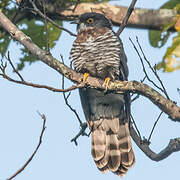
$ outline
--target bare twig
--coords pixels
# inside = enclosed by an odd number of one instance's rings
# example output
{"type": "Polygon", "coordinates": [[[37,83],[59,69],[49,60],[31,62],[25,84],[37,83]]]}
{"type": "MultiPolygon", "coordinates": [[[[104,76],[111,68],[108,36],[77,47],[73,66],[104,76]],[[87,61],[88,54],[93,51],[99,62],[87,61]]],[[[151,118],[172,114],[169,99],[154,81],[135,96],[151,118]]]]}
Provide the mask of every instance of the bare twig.
{"type": "Polygon", "coordinates": [[[154,124],[148,139],[147,141],[150,142],[151,137],[153,133],[158,121],[159,121],[160,118],[163,113],[163,112],[162,110],[154,124]]]}
{"type": "Polygon", "coordinates": [[[10,77],[6,74],[5,70],[7,66],[7,63],[3,64],[2,60],[1,63],[1,64],[0,68],[2,72],[1,74],[0,72],[0,76],[4,77],[3,78],[8,80],[12,82],[24,85],[29,86],[36,88],[42,88],[47,89],[54,92],[68,92],[74,90],[78,88],[84,87],[84,85],[82,84],[70,86],[72,87],[65,89],[58,89],[50,86],[37,84],[25,81],[21,75],[14,66],[10,58],[9,51],[8,53],[8,57],[6,57],[11,66],[13,70],[18,76],[21,80],[16,80],[10,77]]]}
{"type": "Polygon", "coordinates": [[[174,152],[180,151],[180,138],[171,139],[169,143],[166,148],[164,148],[161,152],[157,153],[154,152],[150,149],[149,144],[150,143],[142,143],[142,139],[138,136],[131,123],[130,125],[130,133],[132,138],[136,144],[150,159],[154,161],[160,161],[166,158],[174,152]]]}
{"type": "MultiPolygon", "coordinates": [[[[63,92],[63,96],[66,104],[75,115],[78,120],[81,126],[83,124],[78,114],[75,109],[74,110],[70,104],[69,105],[68,99],[71,94],[71,92],[68,92],[70,93],[66,96],[65,92],[63,92]]],[[[62,76],[62,89],[66,88],[65,87],[64,82],[64,76],[62,76]]],[[[64,65],[64,60],[62,55],[60,55],[61,57],[62,62],[64,65]]]]}
{"type": "MultiPolygon", "coordinates": [[[[65,92],[63,92],[63,96],[66,104],[75,115],[78,120],[81,126],[83,124],[78,114],[75,109],[74,110],[70,104],[69,105],[68,98],[70,97],[71,93],[70,91],[69,93],[66,97],[65,92]]],[[[64,89],[64,77],[63,75],[62,82],[62,89],[64,89]]]]}
{"type": "MultiPolygon", "coordinates": [[[[83,124],[76,110],[69,104],[68,99],[70,97],[71,93],[70,91],[66,97],[65,92],[63,92],[63,96],[65,101],[65,103],[73,113],[74,113],[80,124],[80,130],[78,134],[72,139],[71,138],[71,142],[74,142],[76,146],[78,145],[77,140],[79,137],[79,136],[83,135],[81,136],[88,136],[85,132],[87,127],[87,123],[86,122],[84,123],[83,124]]],[[[62,89],[64,89],[64,76],[62,76],[62,89]]]]}
{"type": "Polygon", "coordinates": [[[81,124],[79,133],[72,139],[71,138],[71,142],[74,142],[76,146],[78,145],[77,140],[81,135],[84,136],[88,136],[90,135],[85,133],[87,127],[87,123],[86,122],[81,124]]]}
{"type": "Polygon", "coordinates": [[[133,42],[131,38],[129,38],[129,39],[137,53],[140,59],[143,69],[143,71],[148,81],[150,82],[157,88],[164,93],[164,90],[154,83],[155,82],[151,80],[148,75],[146,71],[144,63],[142,58],[138,50],[133,42]]]}
{"type": "Polygon", "coordinates": [[[7,57],[5,56],[8,61],[10,64],[13,70],[18,76],[21,80],[23,83],[24,81],[24,80],[20,73],[18,71],[13,64],[10,58],[10,52],[8,50],[8,56],[7,57]]]}
{"type": "Polygon", "coordinates": [[[47,53],[50,53],[50,45],[49,42],[50,44],[49,39],[49,33],[47,25],[47,19],[45,6],[45,2],[46,1],[42,0],[42,4],[44,16],[45,16],[44,19],[45,28],[46,36],[46,49],[47,53]]]}
{"type": "Polygon", "coordinates": [[[144,59],[149,66],[150,70],[151,69],[155,76],[158,80],[162,87],[163,91],[162,91],[165,95],[167,98],[167,99],[171,100],[170,99],[164,85],[159,76],[157,73],[157,71],[152,67],[150,63],[147,59],[144,53],[144,51],[143,51],[138,39],[137,35],[136,37],[136,40],[138,45],[140,49],[142,54],[143,54],[144,59]]]}
{"type": "Polygon", "coordinates": [[[80,2],[80,0],[77,0],[77,2],[75,2],[74,8],[72,10],[73,14],[75,12],[76,8],[80,2]]]}
{"type": "Polygon", "coordinates": [[[140,96],[138,93],[134,98],[131,99],[131,103],[138,99],[140,96]]]}
{"type": "Polygon", "coordinates": [[[118,37],[126,26],[129,18],[131,14],[134,9],[134,7],[136,3],[137,0],[132,0],[132,1],[127,11],[126,15],[123,20],[117,32],[118,37]]]}
{"type": "Polygon", "coordinates": [[[32,10],[34,11],[40,15],[41,17],[45,19],[51,23],[56,27],[68,33],[72,36],[76,36],[77,35],[73,33],[67,29],[61,26],[60,26],[56,23],[50,18],[43,14],[37,7],[34,2],[35,1],[29,0],[32,5],[34,9],[32,10]]]}
{"type": "Polygon", "coordinates": [[[23,171],[32,160],[35,155],[37,152],[42,142],[42,140],[44,133],[46,126],[45,128],[46,122],[46,118],[44,114],[40,114],[38,111],[38,113],[41,117],[43,121],[43,124],[41,132],[39,139],[39,140],[38,144],[36,148],[32,154],[31,156],[22,167],[9,178],[6,180],[11,180],[23,171]]]}
{"type": "Polygon", "coordinates": [[[177,88],[177,90],[180,96],[180,88],[177,88]]]}

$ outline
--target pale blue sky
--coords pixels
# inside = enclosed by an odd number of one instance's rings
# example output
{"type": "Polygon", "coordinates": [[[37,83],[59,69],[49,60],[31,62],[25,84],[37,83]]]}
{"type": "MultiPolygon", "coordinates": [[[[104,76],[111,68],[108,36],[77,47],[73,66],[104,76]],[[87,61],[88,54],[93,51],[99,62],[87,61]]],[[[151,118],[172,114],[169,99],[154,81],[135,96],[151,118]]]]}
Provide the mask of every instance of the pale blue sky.
{"type": "MultiPolygon", "coordinates": [[[[30,156],[34,150],[38,142],[42,124],[42,120],[36,112],[37,110],[46,115],[47,119],[46,129],[42,144],[37,154],[25,170],[15,178],[18,180],[43,179],[45,180],[54,179],[84,179],[89,180],[96,179],[100,180],[121,179],[112,173],[101,174],[97,169],[91,156],[90,138],[84,137],[79,137],[77,147],[69,141],[75,136],[79,129],[79,125],[73,113],[65,106],[62,94],[58,93],[54,93],[43,89],[37,89],[16,84],[0,79],[0,110],[1,114],[0,121],[0,141],[1,145],[0,152],[0,180],[4,180],[11,176],[17,169],[21,167],[30,156]]],[[[160,162],[154,162],[147,157],[133,142],[133,147],[136,158],[136,162],[123,179],[126,180],[145,180],[160,179],[167,180],[171,179],[175,180],[179,180],[179,172],[180,152],[175,153],[166,159],[160,162]]],[[[130,73],[129,80],[139,80],[143,78],[143,71],[138,57],[129,40],[129,36],[134,40],[137,35],[147,57],[152,64],[159,62],[162,58],[167,48],[172,43],[172,38],[169,39],[167,44],[161,49],[156,49],[151,47],[148,40],[148,31],[136,29],[126,28],[121,35],[127,56],[130,73]]],[[[132,111],[138,126],[141,131],[143,136],[148,136],[155,120],[160,112],[150,101],[141,96],[132,106],[132,111]]],[[[41,62],[37,62],[28,67],[28,64],[21,73],[25,80],[37,83],[50,85],[56,87],[61,87],[61,76],[51,68],[41,62]]],[[[171,122],[166,115],[163,115],[157,126],[153,135],[151,147],[157,152],[167,145],[170,138],[174,138],[179,136],[180,128],[179,123],[171,122]]],[[[172,73],[166,74],[159,71],[159,74],[164,83],[171,98],[179,103],[180,97],[176,90],[180,85],[179,80],[180,70],[172,73]]],[[[51,52],[54,57],[60,59],[60,54],[64,55],[65,63],[69,64],[69,54],[74,38],[63,32],[55,47],[51,52]]],[[[137,2],[136,7],[149,8],[154,8],[156,9],[166,2],[162,0],[155,1],[151,0],[142,0],[137,2]]],[[[77,110],[82,120],[84,121],[84,116],[81,109],[78,92],[74,91],[70,98],[70,102],[77,110]]],[[[15,64],[19,61],[20,53],[18,43],[12,43],[9,49],[12,60],[15,64]]],[[[130,0],[123,0],[111,2],[114,4],[129,5],[130,0]]],[[[67,21],[64,26],[75,32],[75,25],[71,25],[67,21]]],[[[9,75],[15,76],[10,68],[8,70],[9,75]]],[[[66,86],[68,87],[72,84],[66,80],[66,86]]]]}

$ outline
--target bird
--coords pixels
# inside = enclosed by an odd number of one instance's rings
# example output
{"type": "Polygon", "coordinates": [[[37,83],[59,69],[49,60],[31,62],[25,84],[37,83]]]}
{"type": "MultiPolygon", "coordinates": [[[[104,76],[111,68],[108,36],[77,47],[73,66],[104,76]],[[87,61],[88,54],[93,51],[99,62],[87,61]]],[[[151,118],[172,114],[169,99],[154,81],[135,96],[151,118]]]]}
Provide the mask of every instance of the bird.
{"type": "MultiPolygon", "coordinates": [[[[121,93],[102,91],[88,87],[84,87],[79,89],[80,98],[85,117],[91,133],[91,154],[98,169],[103,173],[110,171],[120,176],[124,176],[128,170],[135,162],[135,156],[132,147],[129,128],[130,118],[130,96],[129,92],[121,93]]],[[[87,12],[82,14],[71,23],[77,24],[77,36],[72,46],[70,54],[70,58],[72,58],[73,66],[75,71],[84,74],[83,81],[85,81],[88,76],[90,76],[102,79],[108,88],[109,81],[121,80],[122,81],[127,80],[129,74],[126,57],[122,42],[118,35],[113,31],[111,22],[104,14],[92,12],[87,12]]]]}

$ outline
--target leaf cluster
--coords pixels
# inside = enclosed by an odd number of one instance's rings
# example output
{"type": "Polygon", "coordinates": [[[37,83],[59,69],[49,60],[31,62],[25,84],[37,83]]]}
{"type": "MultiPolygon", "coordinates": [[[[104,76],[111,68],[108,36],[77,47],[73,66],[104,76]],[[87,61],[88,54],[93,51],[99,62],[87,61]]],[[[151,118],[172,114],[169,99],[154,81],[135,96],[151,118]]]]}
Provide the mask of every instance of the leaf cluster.
{"type": "MultiPolygon", "coordinates": [[[[180,61],[178,60],[180,57],[180,23],[177,24],[178,21],[180,21],[180,15],[178,15],[176,16],[173,22],[168,22],[163,28],[162,26],[162,30],[149,30],[149,40],[151,45],[156,48],[160,48],[165,45],[168,39],[172,34],[176,34],[176,35],[173,39],[173,41],[171,47],[167,48],[166,52],[161,62],[160,62],[154,67],[158,70],[162,69],[165,72],[171,72],[180,69],[180,61]],[[176,31],[174,32],[170,30],[175,29],[176,31]]],[[[163,10],[163,8],[170,9],[174,9],[180,14],[180,1],[178,0],[170,0],[161,7],[163,10]]]]}

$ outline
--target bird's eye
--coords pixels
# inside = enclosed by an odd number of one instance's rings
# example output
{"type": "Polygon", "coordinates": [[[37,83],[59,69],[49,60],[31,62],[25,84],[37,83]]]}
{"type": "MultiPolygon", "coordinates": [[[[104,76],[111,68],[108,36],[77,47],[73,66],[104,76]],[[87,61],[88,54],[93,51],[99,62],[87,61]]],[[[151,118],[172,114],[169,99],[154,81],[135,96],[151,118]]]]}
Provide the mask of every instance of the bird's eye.
{"type": "Polygon", "coordinates": [[[94,22],[93,18],[89,18],[87,21],[88,24],[92,24],[94,22]]]}

